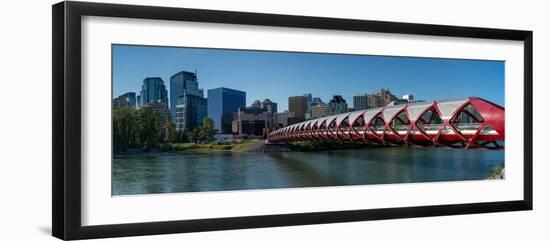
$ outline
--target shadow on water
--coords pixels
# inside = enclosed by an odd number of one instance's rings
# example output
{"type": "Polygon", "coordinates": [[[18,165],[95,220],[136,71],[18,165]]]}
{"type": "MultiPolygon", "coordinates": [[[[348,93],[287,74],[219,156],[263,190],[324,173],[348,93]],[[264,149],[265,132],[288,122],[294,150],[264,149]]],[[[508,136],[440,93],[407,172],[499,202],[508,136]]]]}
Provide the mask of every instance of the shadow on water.
{"type": "Polygon", "coordinates": [[[309,163],[295,157],[291,157],[284,153],[277,153],[269,155],[275,157],[276,161],[277,167],[282,168],[284,172],[291,173],[293,178],[297,180],[300,184],[296,183],[297,186],[305,187],[306,186],[321,186],[344,185],[347,183],[341,180],[340,178],[332,175],[327,175],[321,172],[309,163]]]}

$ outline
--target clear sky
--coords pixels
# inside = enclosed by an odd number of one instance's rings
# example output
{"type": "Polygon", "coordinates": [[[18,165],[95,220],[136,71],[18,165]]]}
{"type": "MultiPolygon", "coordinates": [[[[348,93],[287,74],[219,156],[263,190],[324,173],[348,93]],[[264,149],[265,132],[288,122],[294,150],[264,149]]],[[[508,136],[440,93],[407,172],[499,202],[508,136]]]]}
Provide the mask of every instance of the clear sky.
{"type": "Polygon", "coordinates": [[[261,100],[268,98],[278,103],[279,113],[288,108],[288,97],[311,92],[314,97],[321,97],[326,104],[333,95],[342,95],[351,108],[353,104],[352,95],[356,93],[372,93],[382,88],[389,88],[392,93],[398,97],[407,94],[413,94],[416,99],[429,100],[473,96],[480,97],[504,106],[504,61],[470,60],[355,55],[236,50],[160,47],[115,45],[113,49],[113,93],[115,97],[126,92],[139,92],[144,77],[162,77],[169,92],[169,78],[178,71],[198,71],[199,88],[203,88],[206,96],[208,89],[224,87],[245,91],[247,96],[246,102],[248,106],[256,99],[261,100]]]}

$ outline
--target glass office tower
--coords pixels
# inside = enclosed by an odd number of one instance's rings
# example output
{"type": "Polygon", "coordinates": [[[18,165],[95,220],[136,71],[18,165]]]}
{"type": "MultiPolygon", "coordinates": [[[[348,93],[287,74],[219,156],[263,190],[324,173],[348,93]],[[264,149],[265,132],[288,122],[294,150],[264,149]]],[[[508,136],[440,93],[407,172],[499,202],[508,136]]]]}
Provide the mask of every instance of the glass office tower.
{"type": "Polygon", "coordinates": [[[142,88],[140,92],[139,101],[138,106],[140,107],[148,103],[157,102],[164,103],[168,104],[168,99],[166,87],[163,80],[158,77],[148,77],[143,80],[142,88]]]}
{"type": "Polygon", "coordinates": [[[207,100],[199,96],[186,94],[184,94],[179,96],[176,103],[175,112],[176,113],[174,121],[176,126],[176,130],[181,131],[190,131],[198,126],[203,124],[203,120],[207,113],[207,100]]]}
{"type": "Polygon", "coordinates": [[[170,109],[172,120],[175,120],[176,110],[176,106],[178,102],[178,98],[182,95],[190,95],[201,96],[199,91],[197,78],[197,74],[195,73],[184,71],[180,71],[172,76],[170,79],[170,109]]]}
{"type": "Polygon", "coordinates": [[[208,108],[207,112],[209,117],[214,121],[214,128],[218,130],[222,134],[227,134],[231,133],[231,123],[233,119],[233,113],[237,112],[240,107],[246,107],[246,92],[222,87],[208,90],[208,102],[207,104],[208,108]]]}

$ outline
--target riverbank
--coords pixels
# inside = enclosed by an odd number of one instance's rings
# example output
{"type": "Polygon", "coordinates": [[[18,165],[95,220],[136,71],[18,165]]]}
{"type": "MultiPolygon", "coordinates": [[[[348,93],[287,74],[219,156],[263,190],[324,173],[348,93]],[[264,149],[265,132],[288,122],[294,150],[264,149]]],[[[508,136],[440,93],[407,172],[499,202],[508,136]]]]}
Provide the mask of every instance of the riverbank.
{"type": "Polygon", "coordinates": [[[489,176],[487,179],[504,179],[505,177],[505,169],[503,165],[498,165],[489,176]]]}
{"type": "Polygon", "coordinates": [[[181,153],[201,153],[224,152],[254,152],[258,147],[263,145],[263,140],[246,140],[248,141],[236,142],[215,142],[206,144],[186,143],[169,143],[161,144],[157,147],[149,150],[145,150],[140,148],[129,148],[124,151],[120,151],[114,154],[116,158],[128,157],[143,156],[166,155],[181,153]]]}
{"type": "Polygon", "coordinates": [[[183,152],[221,152],[225,151],[238,152],[246,152],[254,148],[259,145],[263,145],[263,140],[246,140],[248,141],[236,142],[215,142],[207,144],[183,143],[176,143],[171,145],[171,149],[174,151],[183,152]]]}

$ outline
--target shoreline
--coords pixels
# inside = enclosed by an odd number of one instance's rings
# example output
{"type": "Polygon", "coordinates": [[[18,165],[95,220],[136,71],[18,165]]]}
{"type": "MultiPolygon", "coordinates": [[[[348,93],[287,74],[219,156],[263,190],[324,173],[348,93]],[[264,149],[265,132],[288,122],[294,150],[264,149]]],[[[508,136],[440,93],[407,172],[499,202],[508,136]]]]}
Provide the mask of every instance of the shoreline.
{"type": "MultiPolygon", "coordinates": [[[[126,151],[113,154],[113,158],[142,157],[164,155],[191,154],[226,153],[271,153],[294,152],[304,152],[302,153],[327,151],[365,149],[365,145],[353,144],[329,143],[298,142],[290,144],[265,144],[263,140],[251,140],[253,141],[235,142],[217,142],[206,144],[184,143],[163,144],[159,147],[146,151],[141,148],[128,148],[126,151]]],[[[497,166],[493,172],[487,177],[498,176],[504,176],[500,172],[501,166],[497,166]]],[[[393,148],[389,146],[370,146],[367,148],[393,148]]],[[[498,177],[491,179],[499,179],[498,177]]]]}

